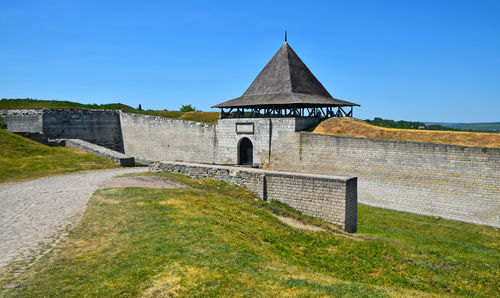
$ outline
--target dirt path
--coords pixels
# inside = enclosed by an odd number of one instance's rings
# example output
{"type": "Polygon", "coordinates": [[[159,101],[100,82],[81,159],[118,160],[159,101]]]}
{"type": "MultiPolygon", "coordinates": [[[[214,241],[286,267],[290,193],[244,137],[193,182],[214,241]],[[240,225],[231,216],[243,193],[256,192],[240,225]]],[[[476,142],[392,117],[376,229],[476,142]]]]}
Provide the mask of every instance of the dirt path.
{"type": "Polygon", "coordinates": [[[114,176],[123,174],[144,172],[149,170],[145,168],[121,168],[47,177],[26,182],[15,183],[0,185],[0,280],[4,273],[6,265],[14,261],[26,260],[33,257],[33,251],[39,251],[43,247],[54,243],[69,228],[78,222],[84,211],[88,200],[104,181],[114,176]]]}
{"type": "Polygon", "coordinates": [[[185,185],[180,184],[160,177],[150,176],[132,176],[130,177],[114,177],[105,181],[99,185],[101,189],[102,188],[111,188],[134,187],[156,188],[159,189],[174,188],[185,187],[185,185]]]}
{"type": "Polygon", "coordinates": [[[303,230],[312,231],[327,231],[324,228],[313,225],[300,222],[300,221],[293,218],[274,215],[276,217],[281,221],[295,228],[303,230]]]}

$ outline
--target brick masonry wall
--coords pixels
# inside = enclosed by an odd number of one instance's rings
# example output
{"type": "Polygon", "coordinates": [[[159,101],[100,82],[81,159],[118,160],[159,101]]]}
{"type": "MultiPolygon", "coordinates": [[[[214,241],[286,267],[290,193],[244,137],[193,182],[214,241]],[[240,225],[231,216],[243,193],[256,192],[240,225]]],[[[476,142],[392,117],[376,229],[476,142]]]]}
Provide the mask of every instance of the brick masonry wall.
{"type": "Polygon", "coordinates": [[[120,113],[121,131],[123,137],[125,154],[135,157],[137,161],[146,160],[160,160],[211,163],[215,162],[216,146],[217,142],[216,137],[215,125],[190,121],[179,120],[152,116],[120,113]]]}
{"type": "Polygon", "coordinates": [[[210,178],[235,184],[246,188],[266,200],[275,200],[285,203],[307,215],[314,216],[339,226],[348,232],[353,233],[357,231],[357,203],[356,178],[325,175],[284,172],[248,168],[169,162],[155,162],[150,167],[151,171],[180,173],[195,178],[210,178]]]}
{"type": "Polygon", "coordinates": [[[331,173],[358,177],[359,185],[359,202],[373,206],[464,221],[473,223],[500,227],[500,149],[458,146],[437,144],[341,137],[301,132],[274,140],[270,167],[275,169],[327,174],[331,173]]]}

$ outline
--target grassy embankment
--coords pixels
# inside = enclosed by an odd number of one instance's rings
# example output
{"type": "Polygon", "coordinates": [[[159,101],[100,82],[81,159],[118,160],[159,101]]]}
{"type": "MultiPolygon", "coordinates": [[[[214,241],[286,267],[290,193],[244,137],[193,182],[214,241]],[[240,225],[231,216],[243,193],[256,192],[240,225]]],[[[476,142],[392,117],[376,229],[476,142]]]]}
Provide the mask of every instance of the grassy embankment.
{"type": "Polygon", "coordinates": [[[146,113],[144,114],[163,117],[178,119],[181,120],[187,120],[206,123],[215,124],[218,122],[219,117],[219,113],[215,112],[189,112],[171,111],[153,110],[149,110],[144,112],[146,113]]]}
{"type": "Polygon", "coordinates": [[[141,111],[127,105],[119,103],[105,104],[100,105],[94,104],[84,104],[68,101],[45,100],[23,99],[2,99],[0,102],[0,109],[99,109],[120,110],[129,113],[158,116],[183,120],[188,120],[192,121],[210,123],[214,124],[217,123],[220,114],[216,112],[185,112],[175,111],[153,110],[143,110],[141,111]]]}
{"type": "Polygon", "coordinates": [[[347,235],[331,229],[324,232],[301,231],[281,223],[270,213],[291,216],[307,222],[319,223],[277,202],[265,203],[241,188],[210,180],[192,180],[181,175],[164,174],[170,178],[186,184],[186,188],[160,190],[140,188],[128,188],[100,190],[93,197],[81,222],[58,247],[26,272],[19,286],[6,292],[6,296],[168,296],[172,295],[209,296],[378,296],[451,295],[498,296],[500,292],[500,233],[493,228],[369,207],[361,205],[359,211],[359,234],[347,235]]]}
{"type": "Polygon", "coordinates": [[[133,112],[138,110],[124,104],[118,103],[105,104],[101,105],[93,104],[83,104],[69,101],[47,100],[23,99],[0,99],[0,109],[96,109],[123,110],[126,112],[133,112]]]}
{"type": "Polygon", "coordinates": [[[50,175],[67,173],[82,170],[91,170],[117,167],[116,163],[110,160],[92,155],[75,149],[63,147],[49,147],[12,133],[0,129],[0,183],[4,183],[37,178],[50,175]]]}
{"type": "Polygon", "coordinates": [[[470,123],[448,123],[444,122],[442,123],[429,123],[432,124],[436,124],[455,129],[464,130],[471,130],[487,132],[500,132],[500,122],[492,122],[470,123]]]}
{"type": "Polygon", "coordinates": [[[368,124],[361,120],[350,118],[331,118],[320,123],[313,131],[315,133],[328,134],[342,136],[381,139],[410,141],[415,142],[425,142],[466,146],[491,147],[500,148],[500,134],[496,133],[467,132],[447,131],[416,130],[408,129],[397,129],[380,127],[368,124]]]}

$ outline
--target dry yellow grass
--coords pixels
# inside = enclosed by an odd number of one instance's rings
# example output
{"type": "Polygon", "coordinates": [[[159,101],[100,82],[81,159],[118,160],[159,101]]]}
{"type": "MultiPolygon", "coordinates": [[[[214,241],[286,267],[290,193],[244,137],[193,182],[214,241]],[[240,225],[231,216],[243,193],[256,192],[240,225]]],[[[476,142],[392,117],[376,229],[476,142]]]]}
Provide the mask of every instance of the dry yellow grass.
{"type": "Polygon", "coordinates": [[[192,111],[194,112],[188,112],[182,115],[179,119],[184,120],[188,120],[216,124],[219,118],[219,113],[217,112],[196,112],[192,111]]]}
{"type": "Polygon", "coordinates": [[[380,127],[368,124],[358,119],[350,118],[332,118],[322,122],[314,129],[313,133],[329,134],[331,135],[378,139],[399,140],[417,142],[424,142],[468,146],[491,147],[500,148],[500,134],[492,133],[461,132],[449,131],[412,130],[408,129],[397,129],[380,127]]]}

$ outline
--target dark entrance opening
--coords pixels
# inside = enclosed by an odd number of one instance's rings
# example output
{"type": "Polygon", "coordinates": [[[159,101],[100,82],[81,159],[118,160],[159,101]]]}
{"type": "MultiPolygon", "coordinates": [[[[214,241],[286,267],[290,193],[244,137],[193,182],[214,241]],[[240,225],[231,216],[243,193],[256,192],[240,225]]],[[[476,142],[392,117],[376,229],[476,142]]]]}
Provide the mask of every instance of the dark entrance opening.
{"type": "Polygon", "coordinates": [[[238,164],[243,165],[252,165],[253,163],[253,145],[251,141],[247,138],[242,138],[239,143],[238,149],[239,157],[238,164]]]}

